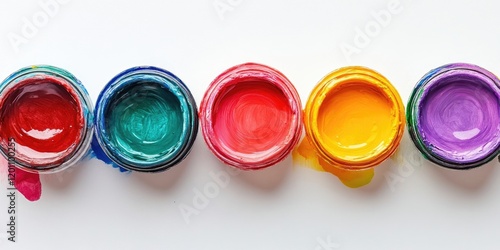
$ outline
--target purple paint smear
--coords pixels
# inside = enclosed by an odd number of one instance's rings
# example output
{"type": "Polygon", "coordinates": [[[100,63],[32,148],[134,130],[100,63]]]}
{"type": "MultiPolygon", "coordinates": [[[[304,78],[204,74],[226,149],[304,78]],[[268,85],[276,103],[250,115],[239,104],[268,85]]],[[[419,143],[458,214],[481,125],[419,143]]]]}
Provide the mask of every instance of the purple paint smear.
{"type": "Polygon", "coordinates": [[[445,72],[430,80],[424,92],[420,103],[419,122],[417,126],[423,138],[425,144],[429,145],[434,154],[443,159],[458,163],[468,163],[480,160],[495,152],[500,144],[500,92],[499,88],[490,76],[478,72],[474,70],[459,69],[445,72]]]}

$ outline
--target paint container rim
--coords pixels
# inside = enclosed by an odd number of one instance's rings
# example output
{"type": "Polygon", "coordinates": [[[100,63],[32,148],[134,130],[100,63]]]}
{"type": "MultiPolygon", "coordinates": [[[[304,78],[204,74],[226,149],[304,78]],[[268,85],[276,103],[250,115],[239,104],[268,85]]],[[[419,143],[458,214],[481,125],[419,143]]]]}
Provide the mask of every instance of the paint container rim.
{"type": "Polygon", "coordinates": [[[251,62],[236,65],[226,70],[215,78],[209,86],[204,96],[200,105],[200,119],[203,136],[208,147],[217,158],[224,163],[232,167],[242,170],[258,170],[270,167],[284,160],[298,143],[301,137],[302,131],[302,106],[300,98],[296,89],[287,77],[279,71],[273,68],[263,64],[251,62]],[[292,113],[293,113],[288,132],[284,141],[277,150],[266,155],[262,156],[253,157],[248,154],[226,149],[221,145],[221,141],[215,136],[214,124],[212,111],[217,104],[224,96],[232,85],[247,83],[250,81],[258,81],[278,88],[286,99],[292,113]]]}
{"type": "MultiPolygon", "coordinates": [[[[416,84],[408,102],[407,109],[407,113],[408,131],[412,140],[417,148],[423,155],[427,159],[439,166],[450,169],[459,170],[465,170],[479,167],[494,159],[500,152],[500,140],[497,140],[496,147],[493,147],[481,157],[475,160],[469,160],[459,161],[455,159],[448,158],[434,152],[431,146],[425,143],[420,131],[419,120],[420,103],[427,97],[425,91],[435,87],[436,83],[444,79],[466,73],[472,73],[469,77],[473,76],[477,81],[481,83],[481,86],[486,87],[494,93],[499,101],[500,99],[500,80],[491,72],[486,69],[474,64],[459,62],[461,63],[454,63],[446,64],[431,70],[424,75],[416,84]]],[[[500,130],[500,124],[497,128],[497,136],[500,130]]]]}
{"type": "MultiPolygon", "coordinates": [[[[32,166],[29,164],[15,160],[14,165],[18,168],[31,173],[48,174],[61,171],[73,166],[89,153],[93,134],[93,104],[87,91],[83,84],[72,74],[67,70],[54,66],[41,64],[24,67],[18,70],[13,73],[0,83],[0,96],[4,93],[9,91],[19,83],[22,81],[41,74],[48,75],[59,78],[67,82],[78,97],[79,98],[74,100],[78,103],[81,110],[84,123],[85,123],[80,134],[80,140],[77,145],[67,157],[69,159],[64,160],[59,164],[51,164],[44,166],[32,166]]],[[[0,153],[5,159],[9,157],[2,146],[0,146],[0,153]]]]}
{"type": "Polygon", "coordinates": [[[403,102],[397,90],[386,77],[371,68],[360,66],[347,66],[335,70],[329,73],[319,81],[311,93],[307,102],[304,114],[304,122],[307,138],[319,156],[335,167],[352,171],[356,171],[370,169],[380,164],[394,153],[397,149],[403,137],[405,125],[405,115],[403,102]],[[328,96],[329,93],[345,84],[354,83],[359,84],[366,84],[366,86],[371,88],[375,87],[378,92],[382,94],[391,105],[394,116],[392,123],[394,132],[392,133],[388,144],[384,148],[380,148],[377,153],[351,159],[339,156],[334,152],[330,152],[320,134],[317,122],[319,118],[319,111],[324,101],[328,96]]]}
{"type": "Polygon", "coordinates": [[[97,141],[106,156],[113,162],[119,166],[131,171],[152,173],[161,172],[167,170],[183,161],[190,153],[198,132],[198,120],[196,103],[190,91],[181,79],[169,71],[155,66],[136,66],[123,71],[111,79],[99,94],[95,110],[95,133],[97,141]],[[130,159],[116,149],[112,147],[106,134],[104,114],[113,96],[121,90],[136,84],[139,79],[134,78],[138,76],[148,76],[147,80],[159,85],[163,87],[176,97],[182,111],[186,106],[188,111],[183,113],[183,130],[179,140],[173,151],[166,154],[162,157],[153,162],[148,162],[130,159]]]}

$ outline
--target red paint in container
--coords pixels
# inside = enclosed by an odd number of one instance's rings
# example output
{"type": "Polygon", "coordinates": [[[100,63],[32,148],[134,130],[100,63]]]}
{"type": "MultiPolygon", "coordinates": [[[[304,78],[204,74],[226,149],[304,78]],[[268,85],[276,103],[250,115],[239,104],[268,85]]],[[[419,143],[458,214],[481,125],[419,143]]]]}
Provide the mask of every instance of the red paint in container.
{"type": "Polygon", "coordinates": [[[68,83],[59,78],[48,76],[42,79],[32,78],[21,81],[7,93],[2,104],[0,138],[14,138],[17,148],[18,158],[28,165],[38,166],[59,164],[76,150],[75,142],[81,139],[81,130],[83,126],[83,115],[76,102],[77,98],[73,90],[66,87],[68,83]]]}
{"type": "Polygon", "coordinates": [[[38,173],[51,173],[62,170],[75,164],[89,151],[92,134],[92,106],[87,92],[78,80],[68,72],[52,66],[35,66],[22,69],[7,78],[0,86],[0,152],[8,161],[9,166],[16,168],[16,187],[30,200],[36,200],[40,197],[41,189],[38,173]]]}
{"type": "Polygon", "coordinates": [[[227,164],[245,170],[252,170],[265,168],[276,164],[284,159],[292,150],[300,138],[302,129],[301,125],[302,117],[300,99],[296,90],[287,78],[276,70],[263,65],[252,63],[248,63],[233,67],[223,73],[214,80],[207,91],[200,106],[200,118],[204,138],[212,152],[222,161],[227,164]]]}

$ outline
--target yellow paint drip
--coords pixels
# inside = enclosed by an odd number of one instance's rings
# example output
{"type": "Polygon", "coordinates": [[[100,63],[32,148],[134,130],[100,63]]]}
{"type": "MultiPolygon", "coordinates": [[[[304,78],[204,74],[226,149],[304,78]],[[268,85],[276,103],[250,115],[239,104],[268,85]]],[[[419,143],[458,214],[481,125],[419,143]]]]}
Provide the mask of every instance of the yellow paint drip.
{"type": "Polygon", "coordinates": [[[385,77],[370,69],[361,67],[346,67],[332,72],[319,82],[312,92],[304,110],[304,120],[306,132],[306,137],[300,145],[294,152],[294,158],[298,161],[302,158],[308,165],[317,170],[329,172],[335,175],[346,185],[350,187],[358,187],[368,184],[374,176],[374,167],[382,162],[394,153],[400,143],[405,126],[404,109],[401,98],[396,90],[385,77]]]}
{"type": "Polygon", "coordinates": [[[307,166],[308,166],[315,170],[320,171],[328,172],[336,176],[345,185],[351,188],[357,188],[366,185],[370,183],[374,175],[374,169],[360,170],[356,171],[348,170],[343,169],[337,166],[335,166],[319,158],[314,149],[306,138],[304,138],[297,148],[292,153],[294,162],[300,162],[307,166]]]}

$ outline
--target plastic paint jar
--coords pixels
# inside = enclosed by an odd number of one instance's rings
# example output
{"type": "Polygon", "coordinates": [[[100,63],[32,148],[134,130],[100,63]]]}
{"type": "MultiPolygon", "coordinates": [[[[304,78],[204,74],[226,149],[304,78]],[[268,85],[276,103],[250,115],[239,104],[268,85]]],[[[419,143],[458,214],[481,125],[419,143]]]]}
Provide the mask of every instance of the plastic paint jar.
{"type": "Polygon", "coordinates": [[[89,152],[93,131],[93,121],[92,104],[88,94],[83,85],[70,73],[57,67],[41,65],[21,69],[11,75],[0,84],[0,153],[12,164],[26,171],[35,173],[42,172],[47,173],[59,171],[73,165],[89,152]]]}
{"type": "Polygon", "coordinates": [[[166,70],[154,67],[136,67],[124,71],[112,79],[105,87],[100,94],[96,106],[95,114],[96,120],[96,138],[105,155],[119,166],[129,170],[141,172],[158,172],[166,170],[179,163],[187,157],[196,138],[198,127],[198,120],[195,100],[189,90],[180,79],[166,70]]]}
{"type": "Polygon", "coordinates": [[[459,63],[445,65],[432,70],[425,75],[416,85],[408,103],[407,112],[408,129],[412,139],[416,146],[427,159],[441,166],[454,169],[468,169],[480,166],[491,160],[499,154],[500,146],[500,81],[494,74],[476,65],[459,63]]]}
{"type": "Polygon", "coordinates": [[[245,170],[253,170],[265,168],[276,164],[284,159],[291,151],[299,141],[302,131],[302,118],[300,98],[296,90],[289,80],[279,71],[264,65],[253,63],[247,63],[232,67],[221,74],[211,83],[203,98],[200,108],[200,118],[204,138],[210,150],[223,162],[231,166],[245,170]]]}
{"type": "Polygon", "coordinates": [[[304,111],[304,121],[307,138],[319,157],[319,158],[336,167],[347,170],[359,170],[370,169],[381,163],[395,152],[402,138],[405,124],[404,115],[404,107],[397,91],[385,77],[371,69],[355,66],[350,66],[333,71],[323,78],[312,91],[309,98],[304,111]]]}

